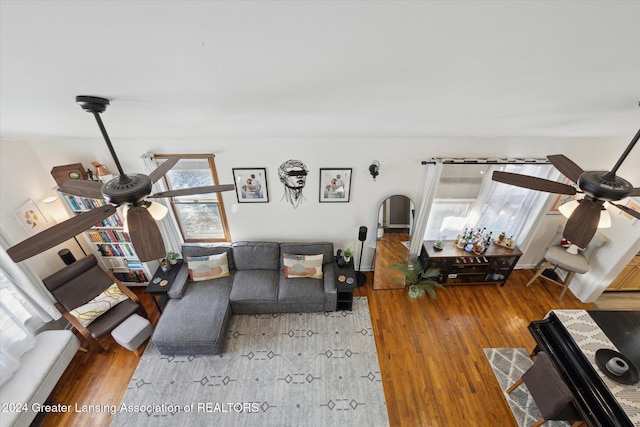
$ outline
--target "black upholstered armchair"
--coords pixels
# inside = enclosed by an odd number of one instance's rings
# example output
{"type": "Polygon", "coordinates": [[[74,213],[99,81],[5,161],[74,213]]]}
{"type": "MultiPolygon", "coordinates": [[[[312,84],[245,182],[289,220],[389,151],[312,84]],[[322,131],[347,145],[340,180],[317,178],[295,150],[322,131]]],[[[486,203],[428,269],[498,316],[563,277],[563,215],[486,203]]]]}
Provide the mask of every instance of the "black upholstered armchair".
{"type": "Polygon", "coordinates": [[[110,332],[131,315],[135,313],[148,317],[136,294],[129,289],[111,274],[101,269],[94,255],[89,255],[66,267],[43,280],[44,284],[56,300],[56,307],[73,326],[76,332],[80,334],[89,344],[93,348],[99,352],[105,349],[97,340],[110,332]],[[87,303],[105,291],[115,283],[129,298],[110,308],[86,326],[75,316],[69,312],[87,303]]]}

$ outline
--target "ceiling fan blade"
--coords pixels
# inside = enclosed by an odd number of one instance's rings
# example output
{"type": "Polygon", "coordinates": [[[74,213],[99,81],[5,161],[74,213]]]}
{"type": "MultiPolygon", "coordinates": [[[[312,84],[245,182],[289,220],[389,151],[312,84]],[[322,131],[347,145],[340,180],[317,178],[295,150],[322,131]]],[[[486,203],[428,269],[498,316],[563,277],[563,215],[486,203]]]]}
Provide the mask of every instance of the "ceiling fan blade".
{"type": "Polygon", "coordinates": [[[568,220],[562,236],[580,248],[586,248],[596,232],[602,208],[604,201],[600,200],[595,200],[584,198],[573,212],[568,220]]]}
{"type": "Polygon", "coordinates": [[[560,194],[574,195],[578,192],[574,187],[561,183],[540,178],[508,172],[494,171],[492,176],[492,180],[503,183],[534,190],[560,194]]]}
{"type": "Polygon", "coordinates": [[[234,190],[236,185],[230,184],[225,184],[223,185],[219,185],[199,187],[189,188],[182,189],[169,191],[159,192],[147,197],[150,198],[173,197],[200,194],[204,194],[234,190]]]}
{"type": "Polygon", "coordinates": [[[561,154],[556,155],[550,155],[546,157],[554,166],[558,170],[564,175],[568,178],[575,183],[577,183],[579,177],[584,171],[578,165],[568,158],[561,154]]]}
{"type": "Polygon", "coordinates": [[[96,181],[82,180],[67,180],[63,185],[58,188],[58,191],[68,194],[73,195],[97,199],[101,199],[104,197],[101,190],[104,185],[100,182],[96,181]]]}
{"type": "Polygon", "coordinates": [[[51,227],[6,250],[8,254],[14,262],[19,262],[32,257],[72,238],[112,215],[116,212],[116,208],[111,205],[106,205],[83,213],[51,227]]]}
{"type": "Polygon", "coordinates": [[[146,208],[138,206],[131,206],[127,212],[127,219],[128,231],[133,245],[140,261],[145,262],[159,259],[164,257],[166,253],[163,239],[156,222],[146,208]]]}
{"type": "Polygon", "coordinates": [[[640,187],[635,187],[632,192],[627,196],[632,197],[640,197],[640,187]]]}
{"type": "Polygon", "coordinates": [[[626,213],[638,219],[640,219],[640,212],[632,209],[626,206],[613,203],[614,202],[610,202],[608,203],[616,207],[626,213]]]}
{"type": "Polygon", "coordinates": [[[149,174],[150,180],[154,183],[164,176],[181,158],[169,158],[161,164],[149,174]]]}

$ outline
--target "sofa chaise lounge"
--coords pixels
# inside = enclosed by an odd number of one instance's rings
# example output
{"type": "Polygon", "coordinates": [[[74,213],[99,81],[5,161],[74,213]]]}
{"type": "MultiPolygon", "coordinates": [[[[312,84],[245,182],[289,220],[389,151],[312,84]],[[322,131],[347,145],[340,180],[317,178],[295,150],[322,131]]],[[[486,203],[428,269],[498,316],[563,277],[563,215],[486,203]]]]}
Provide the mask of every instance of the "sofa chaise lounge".
{"type": "MultiPolygon", "coordinates": [[[[161,354],[221,354],[224,347],[231,314],[336,311],[336,296],[333,244],[329,242],[311,243],[245,242],[237,242],[232,244],[210,246],[185,244],[182,249],[182,255],[185,260],[168,294],[169,300],[157,324],[151,340],[161,354]],[[224,253],[226,257],[227,276],[208,280],[190,281],[189,263],[213,257],[219,258],[224,253]],[[293,258],[307,260],[313,258],[316,262],[321,259],[322,276],[293,278],[286,261],[293,258]]],[[[192,264],[191,279],[196,274],[192,264]]]]}

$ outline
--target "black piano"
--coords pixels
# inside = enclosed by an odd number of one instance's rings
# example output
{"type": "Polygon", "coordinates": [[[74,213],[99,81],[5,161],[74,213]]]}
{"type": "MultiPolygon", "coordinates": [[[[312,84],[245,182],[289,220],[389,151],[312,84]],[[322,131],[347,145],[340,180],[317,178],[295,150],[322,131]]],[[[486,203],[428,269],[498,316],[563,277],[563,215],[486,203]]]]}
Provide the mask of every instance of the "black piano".
{"type": "MultiPolygon", "coordinates": [[[[532,322],[528,327],[537,344],[534,353],[541,350],[549,354],[575,397],[574,404],[590,426],[613,427],[633,427],[632,422],[620,406],[585,355],[577,345],[558,317],[552,311],[546,319],[532,322]]],[[[640,311],[590,311],[589,314],[619,351],[640,367],[640,311]]]]}

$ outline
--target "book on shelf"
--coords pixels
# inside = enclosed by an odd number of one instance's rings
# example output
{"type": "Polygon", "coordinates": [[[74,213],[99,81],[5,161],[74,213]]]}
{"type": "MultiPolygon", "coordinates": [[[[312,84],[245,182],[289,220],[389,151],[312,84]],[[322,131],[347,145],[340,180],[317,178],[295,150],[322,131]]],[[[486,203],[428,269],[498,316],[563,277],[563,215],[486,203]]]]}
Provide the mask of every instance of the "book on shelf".
{"type": "Polygon", "coordinates": [[[143,269],[143,265],[142,262],[137,259],[126,259],[124,260],[128,268],[133,270],[138,269],[143,269]]]}
{"type": "MultiPolygon", "coordinates": [[[[93,243],[94,252],[100,257],[103,266],[114,273],[119,280],[136,283],[149,282],[148,274],[145,266],[138,259],[131,242],[130,236],[122,228],[124,223],[117,210],[114,214],[96,224],[84,233],[88,240],[93,243]]],[[[79,215],[85,212],[109,204],[103,199],[95,199],[78,196],[63,194],[64,198],[68,201],[67,206],[74,215],[79,215]]]]}
{"type": "Polygon", "coordinates": [[[134,257],[137,255],[132,251],[131,245],[115,243],[103,243],[97,245],[98,250],[103,256],[112,257],[134,257]]]}
{"type": "Polygon", "coordinates": [[[143,283],[149,281],[143,271],[130,271],[128,272],[115,272],[113,273],[115,277],[124,282],[143,283]]]}
{"type": "Polygon", "coordinates": [[[88,230],[86,233],[90,240],[95,243],[131,243],[128,234],[120,230],[114,229],[104,229],[102,230],[88,230]]]}
{"type": "Polygon", "coordinates": [[[102,199],[96,199],[86,198],[78,196],[66,196],[68,199],[74,210],[90,210],[102,206],[106,205],[106,201],[102,199]]]}

